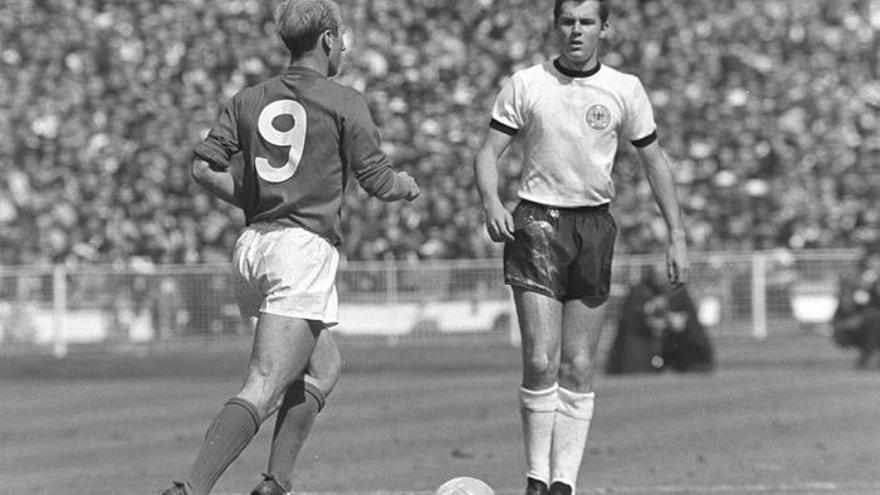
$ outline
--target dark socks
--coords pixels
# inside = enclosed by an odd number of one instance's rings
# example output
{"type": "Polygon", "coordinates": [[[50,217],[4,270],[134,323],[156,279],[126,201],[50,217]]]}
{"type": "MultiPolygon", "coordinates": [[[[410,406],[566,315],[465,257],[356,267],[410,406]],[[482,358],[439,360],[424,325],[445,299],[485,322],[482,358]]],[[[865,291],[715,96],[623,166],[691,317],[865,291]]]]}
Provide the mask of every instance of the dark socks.
{"type": "Polygon", "coordinates": [[[305,381],[297,381],[292,384],[286,392],[281,406],[278,411],[276,421],[269,462],[269,472],[285,490],[290,490],[291,481],[290,476],[297,457],[303,446],[314,422],[316,416],[323,406],[324,402],[324,395],[318,388],[305,381]]]}
{"type": "Polygon", "coordinates": [[[220,476],[227,468],[241,453],[256,434],[260,425],[260,416],[256,406],[243,399],[233,398],[227,402],[207,431],[203,445],[196,459],[191,468],[187,478],[193,495],[207,495],[220,476]]]}

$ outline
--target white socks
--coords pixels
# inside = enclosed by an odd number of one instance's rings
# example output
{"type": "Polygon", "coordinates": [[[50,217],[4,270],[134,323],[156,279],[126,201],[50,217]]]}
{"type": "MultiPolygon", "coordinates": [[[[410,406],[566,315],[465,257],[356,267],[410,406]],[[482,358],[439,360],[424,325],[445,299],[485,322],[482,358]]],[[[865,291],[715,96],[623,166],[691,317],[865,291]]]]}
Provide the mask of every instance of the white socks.
{"type": "Polygon", "coordinates": [[[552,437],[550,465],[552,469],[551,476],[552,482],[560,482],[570,485],[574,494],[578,475],[593,414],[595,396],[595,392],[583,393],[577,393],[558,386],[558,404],[554,420],[552,437]]]}
{"type": "Polygon", "coordinates": [[[544,482],[549,486],[553,482],[561,482],[570,486],[574,492],[594,409],[595,392],[577,393],[555,385],[547,389],[535,391],[520,387],[519,397],[523,428],[527,469],[527,477],[544,482]]]}
{"type": "Polygon", "coordinates": [[[550,482],[550,468],[551,444],[554,434],[554,422],[559,401],[557,393],[558,387],[555,383],[553,386],[545,390],[533,391],[521,387],[519,391],[520,408],[522,420],[527,468],[527,477],[544,482],[549,486],[550,482]]]}

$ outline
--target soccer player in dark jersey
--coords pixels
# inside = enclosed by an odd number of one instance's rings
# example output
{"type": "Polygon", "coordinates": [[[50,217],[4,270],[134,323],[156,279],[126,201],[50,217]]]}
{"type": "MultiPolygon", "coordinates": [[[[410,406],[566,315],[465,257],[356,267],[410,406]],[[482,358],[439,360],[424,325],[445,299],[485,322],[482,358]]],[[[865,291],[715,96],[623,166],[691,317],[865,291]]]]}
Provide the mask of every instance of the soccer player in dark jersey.
{"type": "Polygon", "coordinates": [[[268,471],[252,493],[259,495],[289,494],[293,464],[317,412],[335,383],[342,359],[327,328],[337,323],[337,299],[335,279],[339,258],[337,247],[341,240],[339,216],[346,184],[353,176],[367,193],[384,201],[413,200],[421,193],[414,179],[404,172],[395,172],[380,146],[380,137],[362,95],[330,80],[339,70],[345,46],[340,9],[333,0],[285,0],[277,7],[275,19],[277,31],[292,56],[288,69],[281,75],[239,92],[230,100],[206,139],[195,147],[192,173],[196,181],[216,196],[243,209],[247,226],[237,240],[233,255],[234,290],[243,316],[255,321],[253,349],[244,384],[235,396],[228,400],[207,431],[203,445],[185,478],[164,491],[163,495],[205,495],[256,434],[263,421],[277,412],[268,471]],[[240,152],[244,164],[240,180],[230,171],[229,160],[240,152]]]}
{"type": "Polygon", "coordinates": [[[519,395],[527,465],[527,494],[567,495],[574,492],[594,406],[593,378],[597,348],[608,300],[616,224],[607,207],[615,195],[611,172],[620,136],[634,145],[668,228],[667,270],[672,284],[684,283],[688,269],[684,230],[669,163],[657,140],[656,126],[648,97],[638,78],[598,63],[597,48],[608,27],[608,4],[603,0],[556,0],[553,18],[559,58],[520,70],[507,81],[495,100],[491,123],[474,163],[477,184],[485,212],[488,232],[493,240],[504,243],[504,279],[512,288],[522,339],[523,377],[519,395]],[[498,195],[498,160],[513,139],[519,140],[524,147],[519,203],[512,213],[505,208],[498,195]]]}

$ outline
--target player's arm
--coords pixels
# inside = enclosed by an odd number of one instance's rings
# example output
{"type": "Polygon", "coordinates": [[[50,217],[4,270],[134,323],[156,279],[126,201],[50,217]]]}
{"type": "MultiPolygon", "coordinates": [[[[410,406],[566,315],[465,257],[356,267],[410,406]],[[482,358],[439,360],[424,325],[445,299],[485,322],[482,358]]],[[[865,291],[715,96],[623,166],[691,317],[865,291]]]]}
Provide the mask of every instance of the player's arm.
{"type": "Polygon", "coordinates": [[[218,198],[237,207],[243,207],[240,203],[238,191],[239,185],[232,174],[228,165],[222,166],[197,158],[192,163],[191,173],[194,180],[212,194],[218,198]]]}
{"type": "Polygon", "coordinates": [[[230,161],[233,156],[241,151],[236,124],[237,119],[238,94],[227,103],[214,126],[203,141],[197,144],[193,150],[193,162],[191,168],[191,174],[195,181],[215,196],[224,201],[238,207],[242,206],[238,192],[240,185],[231,171],[230,161]]]}
{"type": "Polygon", "coordinates": [[[686,283],[689,269],[689,264],[687,253],[685,232],[682,215],[677,196],[675,183],[668,157],[656,140],[646,146],[636,147],[639,158],[669,232],[669,246],[667,250],[667,268],[669,280],[675,285],[686,283]]]}
{"type": "Polygon", "coordinates": [[[486,218],[486,228],[492,240],[496,242],[505,242],[514,240],[514,222],[511,214],[504,206],[499,195],[499,184],[498,161],[512,140],[512,135],[490,127],[485,136],[484,140],[475,157],[473,163],[477,187],[486,218]]]}
{"type": "Polygon", "coordinates": [[[383,153],[379,152],[378,151],[353,162],[355,164],[352,168],[356,178],[365,191],[372,196],[382,201],[389,202],[401,200],[412,201],[420,195],[420,189],[414,178],[404,171],[394,171],[391,167],[389,160],[383,153]]]}
{"type": "Polygon", "coordinates": [[[376,198],[386,202],[402,200],[412,201],[420,195],[420,189],[414,178],[404,171],[395,172],[388,157],[382,150],[379,132],[373,120],[366,103],[359,93],[351,93],[346,106],[348,112],[343,121],[342,144],[342,152],[345,158],[345,162],[349,164],[356,180],[367,193],[376,198]]]}

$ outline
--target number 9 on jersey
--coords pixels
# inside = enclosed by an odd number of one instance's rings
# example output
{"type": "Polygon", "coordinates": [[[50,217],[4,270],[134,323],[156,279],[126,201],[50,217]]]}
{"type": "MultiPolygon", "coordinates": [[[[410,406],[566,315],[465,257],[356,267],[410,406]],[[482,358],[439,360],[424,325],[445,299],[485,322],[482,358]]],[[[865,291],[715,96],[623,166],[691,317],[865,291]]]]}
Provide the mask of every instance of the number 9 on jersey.
{"type": "Polygon", "coordinates": [[[278,146],[288,147],[288,154],[286,163],[279,167],[273,166],[267,158],[256,156],[255,161],[256,170],[260,178],[270,183],[279,183],[287,180],[295,174],[303,153],[307,124],[305,108],[298,101],[287,99],[273,102],[265,106],[258,117],[258,130],[261,137],[271,144],[278,146]],[[289,129],[284,131],[278,130],[275,126],[275,119],[281,116],[290,116],[293,120],[293,126],[289,129]]]}

